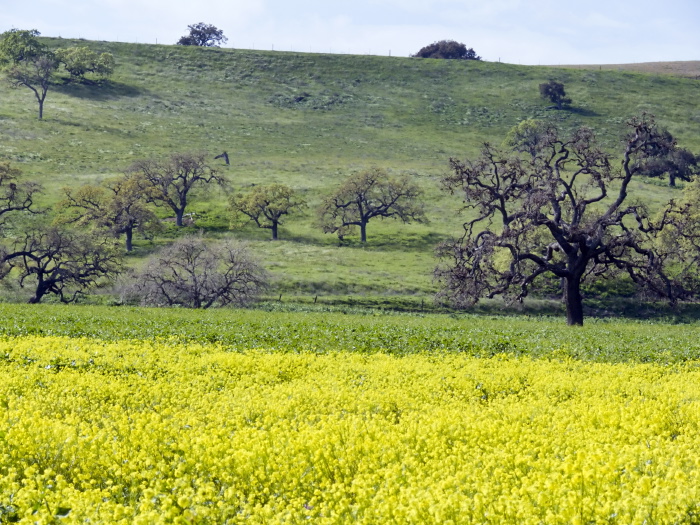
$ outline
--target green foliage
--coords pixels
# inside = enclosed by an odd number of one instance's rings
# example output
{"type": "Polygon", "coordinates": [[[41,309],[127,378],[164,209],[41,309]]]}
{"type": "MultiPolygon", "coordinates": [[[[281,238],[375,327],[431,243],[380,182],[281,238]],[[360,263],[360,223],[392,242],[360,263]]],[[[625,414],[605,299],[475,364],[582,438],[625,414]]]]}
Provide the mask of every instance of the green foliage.
{"type": "Polygon", "coordinates": [[[287,186],[278,184],[263,186],[257,186],[247,194],[239,194],[231,196],[229,200],[230,207],[233,212],[232,227],[235,228],[244,222],[253,221],[260,228],[271,229],[273,241],[278,239],[278,228],[282,223],[283,217],[306,206],[305,201],[297,195],[295,191],[287,186]]]}
{"type": "Polygon", "coordinates": [[[271,312],[255,310],[190,310],[113,307],[45,305],[16,305],[0,304],[0,335],[43,335],[96,338],[108,341],[161,339],[179,343],[195,342],[224,344],[234,352],[257,348],[279,351],[352,352],[371,353],[382,352],[399,355],[430,352],[438,356],[444,352],[458,352],[485,358],[502,354],[554,359],[573,359],[598,362],[645,362],[670,363],[700,360],[700,341],[697,336],[697,324],[684,325],[614,320],[594,320],[578,330],[567,329],[559,320],[530,317],[508,317],[461,315],[416,315],[402,314],[386,315],[353,313],[271,312]]]}
{"type": "Polygon", "coordinates": [[[476,60],[482,60],[472,48],[467,49],[465,44],[457,42],[453,40],[442,40],[421,48],[413,57],[424,58],[451,59],[476,60]]]}
{"type": "Polygon", "coordinates": [[[56,50],[54,54],[56,58],[65,68],[70,74],[71,80],[85,81],[88,73],[93,74],[100,79],[106,78],[113,73],[115,65],[114,56],[110,53],[98,53],[85,46],[77,46],[75,47],[61,48],[56,50]]]}
{"type": "Polygon", "coordinates": [[[505,147],[517,152],[528,153],[534,158],[542,141],[552,130],[551,126],[543,121],[532,119],[527,119],[510,129],[503,143],[505,147]]]}
{"type": "Polygon", "coordinates": [[[76,189],[68,187],[62,189],[66,197],[56,204],[56,220],[58,224],[71,223],[81,226],[91,225],[109,230],[115,236],[125,235],[126,252],[132,251],[132,238],[136,231],[147,237],[154,233],[162,231],[162,225],[152,209],[147,205],[152,189],[147,183],[136,176],[127,173],[121,177],[109,180],[102,185],[84,185],[76,189]]]}
{"type": "Polygon", "coordinates": [[[40,34],[36,29],[30,30],[12,29],[0,34],[0,64],[5,64],[16,65],[22,62],[30,61],[39,56],[47,54],[48,50],[47,46],[39,41],[37,38],[40,34]]]}
{"type": "Polygon", "coordinates": [[[200,23],[189,25],[189,34],[181,37],[176,45],[190,46],[213,47],[218,47],[220,43],[225,43],[229,40],[223,35],[223,31],[212,25],[200,22],[200,23]]]}
{"type": "Polygon", "coordinates": [[[366,242],[366,226],[371,218],[391,218],[398,219],[405,223],[427,221],[420,199],[422,190],[405,175],[397,178],[390,176],[388,172],[380,168],[371,168],[352,175],[345,180],[341,186],[325,198],[318,210],[319,220],[324,233],[336,233],[341,240],[359,227],[361,232],[361,242],[366,242]]]}
{"type": "Polygon", "coordinates": [[[569,105],[571,102],[571,98],[567,97],[563,83],[558,82],[554,80],[539,84],[539,89],[541,97],[549,100],[556,105],[557,109],[562,109],[564,105],[569,105]]]}
{"type": "MultiPolygon", "coordinates": [[[[299,214],[285,225],[279,243],[268,243],[269,232],[255,227],[237,230],[234,236],[247,241],[276,278],[269,295],[306,298],[342,297],[362,303],[405,300],[430,303],[436,287],[431,278],[434,245],[460,233],[453,220],[461,201],[438,191],[449,157],[466,158],[477,153],[482,142],[500,143],[509,130],[523,120],[536,119],[569,130],[583,124],[592,127],[606,150],[618,149],[626,118],[645,108],[687,148],[699,152],[697,80],[613,70],[558,69],[468,60],[416,60],[412,58],[317,54],[120,43],[40,38],[50,49],[85,45],[97,53],[111,52],[118,66],[109,82],[97,89],[77,82],[52,84],[46,119],[37,122],[25,90],[13,90],[0,82],[0,161],[9,161],[47,188],[39,203],[49,208],[62,198],[61,187],[95,184],[120,174],[138,158],[164,159],[174,151],[229,151],[231,166],[220,166],[237,193],[258,184],[282,183],[297,191],[313,209],[352,172],[372,166],[417,173],[413,180],[424,192],[425,212],[431,223],[404,227],[393,221],[372,222],[369,244],[362,246],[358,239],[346,236],[343,245],[319,231],[311,213],[299,214]],[[539,98],[538,85],[552,77],[566,84],[566,90],[576,101],[576,108],[566,112],[548,111],[539,98]]],[[[208,191],[198,190],[187,211],[196,212],[196,228],[204,228],[208,236],[229,237],[230,216],[224,191],[215,185],[208,191]]],[[[645,179],[630,190],[654,210],[677,191],[655,185],[657,179],[645,179]]],[[[170,227],[150,243],[135,237],[135,256],[128,258],[133,265],[141,265],[143,256],[192,229],[170,227]]],[[[161,219],[169,216],[165,207],[155,210],[161,219]]]]}

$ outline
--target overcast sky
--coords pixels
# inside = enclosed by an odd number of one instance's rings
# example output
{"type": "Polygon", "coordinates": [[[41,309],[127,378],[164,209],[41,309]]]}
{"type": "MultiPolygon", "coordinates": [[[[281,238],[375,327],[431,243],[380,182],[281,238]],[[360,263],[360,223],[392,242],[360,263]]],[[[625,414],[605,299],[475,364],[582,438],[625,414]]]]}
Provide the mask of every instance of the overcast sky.
{"type": "Polygon", "coordinates": [[[147,0],[0,0],[0,32],[12,28],[37,29],[45,36],[148,43],[173,44],[188,31],[186,26],[199,22],[210,23],[223,30],[229,41],[224,47],[271,49],[286,51],[406,56],[437,40],[450,39],[465,43],[486,60],[522,64],[608,64],[655,61],[700,60],[700,0],[387,0],[147,0]]]}

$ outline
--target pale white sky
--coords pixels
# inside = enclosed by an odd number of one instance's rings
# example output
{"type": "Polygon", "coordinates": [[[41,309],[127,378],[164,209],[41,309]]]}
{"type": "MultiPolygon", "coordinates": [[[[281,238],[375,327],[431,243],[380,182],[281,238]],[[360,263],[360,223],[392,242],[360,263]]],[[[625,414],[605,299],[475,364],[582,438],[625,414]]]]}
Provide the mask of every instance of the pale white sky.
{"type": "Polygon", "coordinates": [[[465,43],[486,60],[535,65],[542,64],[626,63],[655,61],[700,60],[700,0],[692,0],[370,0],[150,0],[0,0],[0,32],[13,28],[37,29],[45,36],[148,43],[173,44],[186,33],[188,24],[204,22],[222,29],[229,40],[225,47],[268,49],[288,51],[406,56],[437,40],[450,39],[465,43]]]}

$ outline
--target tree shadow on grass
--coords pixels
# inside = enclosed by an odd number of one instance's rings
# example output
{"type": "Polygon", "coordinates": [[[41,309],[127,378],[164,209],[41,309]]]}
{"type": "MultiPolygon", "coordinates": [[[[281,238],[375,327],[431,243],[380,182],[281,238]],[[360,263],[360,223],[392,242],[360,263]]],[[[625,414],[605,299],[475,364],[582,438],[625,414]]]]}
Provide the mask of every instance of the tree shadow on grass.
{"type": "Polygon", "coordinates": [[[600,116],[600,114],[590,109],[586,108],[576,107],[570,106],[567,110],[571,113],[582,116],[589,117],[595,117],[600,116]]]}
{"type": "Polygon", "coordinates": [[[149,90],[118,82],[109,81],[98,84],[90,84],[73,82],[69,82],[61,84],[56,84],[53,89],[58,92],[68,96],[89,100],[101,101],[122,98],[130,98],[140,96],[148,93],[149,90]]]}

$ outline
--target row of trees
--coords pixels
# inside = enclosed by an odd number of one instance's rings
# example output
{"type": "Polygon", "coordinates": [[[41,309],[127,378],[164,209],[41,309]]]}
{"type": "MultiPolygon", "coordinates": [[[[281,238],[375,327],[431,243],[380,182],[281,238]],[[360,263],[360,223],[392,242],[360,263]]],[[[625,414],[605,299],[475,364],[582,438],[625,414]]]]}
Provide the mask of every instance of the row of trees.
{"type": "Polygon", "coordinates": [[[70,47],[52,51],[38,40],[39,32],[35,30],[26,30],[12,29],[0,34],[0,67],[12,87],[24,87],[32,91],[38,103],[38,118],[43,120],[44,105],[48,92],[54,81],[54,77],[62,64],[69,75],[69,81],[87,82],[93,83],[97,80],[104,80],[113,73],[115,64],[113,56],[109,53],[98,54],[87,47],[70,47]]]}
{"type": "MultiPolygon", "coordinates": [[[[62,302],[71,302],[91,288],[112,283],[121,275],[127,275],[121,289],[126,300],[137,298],[144,304],[204,307],[234,303],[243,304],[255,298],[265,287],[267,275],[246,248],[235,243],[208,244],[201,236],[184,238],[150,258],[138,273],[126,271],[122,255],[133,250],[133,238],[137,232],[149,238],[163,229],[163,224],[155,212],[158,206],[174,212],[176,226],[182,226],[195,189],[214,184],[226,187],[226,180],[208,163],[205,154],[175,154],[163,161],[147,160],[136,162],[120,176],[98,185],[90,184],[63,190],[63,196],[52,211],[37,209],[35,201],[42,188],[37,184],[23,180],[19,171],[6,163],[0,165],[0,227],[5,240],[0,247],[0,278],[15,277],[20,288],[32,288],[30,303],[40,302],[47,294],[55,294],[62,302]],[[118,247],[118,238],[125,238],[125,250],[118,247]]],[[[405,177],[393,178],[383,170],[373,169],[352,176],[325,200],[318,212],[324,231],[337,233],[341,238],[357,226],[365,243],[367,221],[376,217],[394,217],[408,222],[412,220],[424,221],[425,217],[417,200],[420,190],[405,177]]],[[[275,240],[283,217],[307,205],[291,188],[275,184],[255,187],[249,193],[232,195],[229,200],[235,226],[247,220],[270,229],[275,240]]]]}
{"type": "Polygon", "coordinates": [[[208,243],[199,236],[185,237],[150,258],[140,271],[128,271],[124,264],[124,250],[118,247],[116,236],[127,235],[127,251],[134,231],[157,231],[161,224],[148,203],[185,209],[189,192],[195,187],[213,181],[217,175],[206,166],[203,155],[174,155],[167,163],[137,163],[122,176],[101,186],[88,185],[74,190],[65,189],[65,199],[58,203],[54,215],[34,204],[41,188],[38,184],[23,180],[19,171],[6,163],[0,164],[0,229],[3,240],[0,246],[0,277],[6,284],[12,276],[21,289],[31,288],[30,303],[39,303],[46,295],[54,294],[63,302],[71,302],[92,288],[114,283],[122,275],[121,287],[123,297],[130,299],[137,297],[143,304],[206,307],[216,304],[244,304],[255,298],[266,286],[267,274],[244,246],[233,243],[208,243]],[[156,177],[154,165],[162,167],[156,177]]]}

